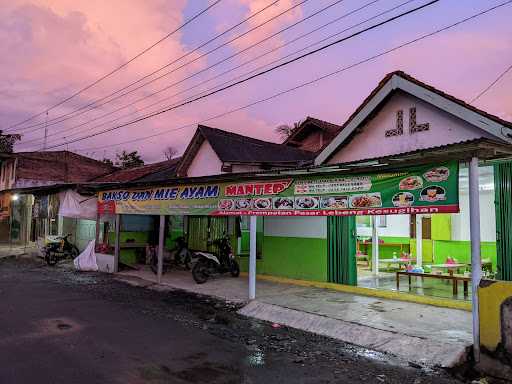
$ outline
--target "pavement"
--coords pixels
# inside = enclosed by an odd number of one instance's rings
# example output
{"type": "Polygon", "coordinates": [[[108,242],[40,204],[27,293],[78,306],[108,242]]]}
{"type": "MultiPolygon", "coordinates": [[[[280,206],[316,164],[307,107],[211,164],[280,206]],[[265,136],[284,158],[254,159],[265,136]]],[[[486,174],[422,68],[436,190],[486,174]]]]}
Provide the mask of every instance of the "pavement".
{"type": "Polygon", "coordinates": [[[237,313],[239,305],[163,286],[134,287],[119,281],[111,274],[76,272],[62,266],[48,267],[40,260],[0,259],[0,383],[77,384],[115,383],[132,384],[195,383],[199,384],[308,383],[379,383],[458,384],[462,383],[443,371],[422,369],[397,360],[390,356],[359,348],[328,338],[243,316],[237,313]]]}
{"type": "MultiPolygon", "coordinates": [[[[277,283],[263,280],[257,280],[257,299],[251,302],[247,301],[248,279],[243,277],[238,278],[224,277],[210,280],[206,283],[199,285],[194,282],[190,273],[185,271],[173,271],[163,275],[162,285],[214,297],[230,302],[244,304],[239,313],[246,316],[284,325],[325,336],[373,350],[393,355],[411,362],[427,366],[453,367],[467,360],[467,352],[472,343],[471,313],[466,311],[420,304],[364,296],[331,290],[277,283]]],[[[156,283],[156,276],[149,270],[122,271],[117,277],[136,285],[152,285],[156,283]]]]}
{"type": "Polygon", "coordinates": [[[36,246],[24,246],[4,244],[0,244],[0,259],[5,258],[23,256],[23,255],[30,256],[36,256],[39,252],[36,246]]]}

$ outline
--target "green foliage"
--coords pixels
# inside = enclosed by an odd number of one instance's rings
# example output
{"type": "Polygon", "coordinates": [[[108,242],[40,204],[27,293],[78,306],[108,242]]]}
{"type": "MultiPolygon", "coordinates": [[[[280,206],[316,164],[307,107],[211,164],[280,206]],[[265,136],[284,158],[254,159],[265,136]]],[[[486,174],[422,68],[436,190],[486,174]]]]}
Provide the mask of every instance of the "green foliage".
{"type": "Polygon", "coordinates": [[[108,158],[103,158],[101,161],[106,164],[109,165],[114,166],[114,164],[112,160],[108,158]]]}
{"type": "Polygon", "coordinates": [[[17,134],[2,134],[2,132],[0,129],[0,153],[12,153],[13,151],[14,145],[17,141],[21,140],[21,135],[17,134]]]}
{"type": "Polygon", "coordinates": [[[116,153],[116,161],[115,165],[120,167],[124,169],[136,167],[145,165],[144,164],[144,162],[141,158],[137,151],[129,152],[128,152],[124,150],[120,153],[116,153]]]}

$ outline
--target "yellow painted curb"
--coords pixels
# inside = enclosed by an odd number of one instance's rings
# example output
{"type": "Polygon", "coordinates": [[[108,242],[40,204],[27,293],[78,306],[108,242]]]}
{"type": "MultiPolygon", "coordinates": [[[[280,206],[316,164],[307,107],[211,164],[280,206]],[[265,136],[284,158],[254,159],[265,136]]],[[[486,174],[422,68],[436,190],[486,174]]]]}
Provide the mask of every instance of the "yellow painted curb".
{"type": "MultiPolygon", "coordinates": [[[[300,280],[268,275],[257,275],[258,280],[268,281],[278,283],[295,285],[307,287],[311,287],[335,290],[337,291],[361,295],[415,303],[435,306],[439,307],[471,311],[472,307],[470,302],[432,297],[428,296],[415,295],[407,293],[392,291],[387,291],[369,288],[351,286],[326,282],[300,280]]],[[[248,276],[248,272],[241,272],[241,276],[248,276]]]]}

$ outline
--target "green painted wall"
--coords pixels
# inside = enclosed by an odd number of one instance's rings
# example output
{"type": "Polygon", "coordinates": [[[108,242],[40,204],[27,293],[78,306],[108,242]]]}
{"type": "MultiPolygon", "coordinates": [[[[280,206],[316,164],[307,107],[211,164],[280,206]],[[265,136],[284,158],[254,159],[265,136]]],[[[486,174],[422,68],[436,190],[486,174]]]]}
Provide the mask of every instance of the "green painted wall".
{"type": "MultiPolygon", "coordinates": [[[[398,244],[402,244],[402,246],[398,245],[394,245],[390,246],[386,245],[379,247],[379,258],[385,259],[393,257],[393,253],[396,252],[397,256],[400,256],[400,248],[405,252],[409,252],[409,243],[410,239],[407,237],[398,237],[386,236],[382,236],[378,238],[386,244],[387,243],[398,244]]],[[[360,251],[368,255],[372,254],[372,243],[360,243],[360,251]]]]}
{"type": "Polygon", "coordinates": [[[170,250],[175,248],[176,244],[175,245],[175,240],[179,237],[183,237],[184,233],[183,229],[175,229],[170,231],[170,233],[166,236],[165,241],[165,248],[170,250]]]}
{"type": "MultiPolygon", "coordinates": [[[[149,236],[149,232],[130,232],[126,231],[124,232],[120,232],[120,242],[123,243],[128,240],[132,241],[136,243],[144,243],[148,242],[149,236]]],[[[121,249],[120,254],[120,262],[125,264],[132,265],[136,263],[136,249],[121,249]]],[[[115,233],[111,232],[109,235],[109,244],[115,244],[115,233]]]]}
{"type": "MultiPolygon", "coordinates": [[[[469,241],[442,241],[438,240],[434,242],[434,263],[444,263],[448,257],[453,257],[458,261],[464,263],[471,263],[471,247],[469,241]]],[[[497,255],[495,242],[481,242],[481,254],[482,260],[489,259],[493,264],[493,270],[496,270],[496,263],[497,255]]]]}
{"type": "Polygon", "coordinates": [[[452,228],[451,219],[451,214],[437,214],[431,216],[431,236],[432,240],[451,240],[451,226],[452,228]]]}
{"type": "MultiPolygon", "coordinates": [[[[284,277],[298,279],[320,281],[327,281],[327,240],[315,238],[275,237],[265,236],[263,240],[263,255],[261,259],[257,260],[257,273],[284,277]]],[[[242,271],[248,271],[248,257],[239,257],[242,271]]]]}
{"type": "MultiPolygon", "coordinates": [[[[433,240],[424,239],[423,238],[422,243],[423,264],[428,263],[433,263],[433,240]]],[[[416,239],[410,239],[411,254],[414,258],[416,255],[416,239]]]]}

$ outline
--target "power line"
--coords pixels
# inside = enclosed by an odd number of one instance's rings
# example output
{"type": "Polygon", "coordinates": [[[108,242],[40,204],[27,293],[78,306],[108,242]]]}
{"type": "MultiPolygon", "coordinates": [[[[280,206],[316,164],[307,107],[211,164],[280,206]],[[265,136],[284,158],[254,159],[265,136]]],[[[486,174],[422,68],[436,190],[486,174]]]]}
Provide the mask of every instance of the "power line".
{"type": "MultiPolygon", "coordinates": [[[[229,56],[207,67],[161,89],[118,108],[114,110],[77,125],[54,132],[50,136],[55,136],[63,132],[67,132],[83,126],[130,107],[142,101],[157,95],[218,65],[260,44],[293,27],[327,10],[345,0],[338,0],[291,25],[279,31],[274,33],[236,53],[229,56]]],[[[161,103],[173,97],[186,92],[210,81],[242,67],[307,36],[335,22],[340,20],[381,0],[374,0],[364,5],[337,18],[295,38],[254,58],[212,77],[197,84],[163,99],[157,101],[138,110],[124,115],[99,125],[102,126],[119,120],[123,118],[140,112],[140,111],[161,103]]],[[[39,141],[39,137],[31,140],[26,141],[21,144],[26,144],[39,141]]],[[[372,20],[376,17],[389,12],[385,11],[378,15],[364,21],[363,23],[372,20]]],[[[390,10],[393,10],[405,4],[416,0],[409,0],[390,10]]],[[[362,23],[360,23],[336,34],[339,34],[362,23]]],[[[95,126],[90,129],[96,129],[99,126],[95,126]]],[[[302,48],[299,52],[307,48],[302,48]]],[[[275,63],[283,58],[275,61],[275,63]]],[[[320,40],[325,41],[326,39],[320,40]]]]}
{"type": "Polygon", "coordinates": [[[213,3],[192,17],[160,39],[134,56],[130,59],[114,69],[88,85],[82,88],[63,100],[55,104],[43,111],[13,125],[9,126],[6,130],[8,130],[23,124],[50,111],[72,99],[87,90],[93,87],[99,83],[125,67],[158,45],[205,13],[220,2],[222,0],[215,0],[213,3]]]}
{"type": "MultiPolygon", "coordinates": [[[[374,0],[356,9],[342,15],[318,27],[291,40],[256,57],[201,82],[195,85],[137,110],[91,127],[87,130],[92,130],[117,121],[140,112],[153,106],[159,104],[176,96],[198,87],[226,74],[240,68],[298,40],[311,34],[325,27],[375,3],[380,0],[374,0]]],[[[319,44],[340,35],[349,30],[364,24],[383,15],[393,11],[403,6],[417,0],[408,0],[398,5],[384,11],[333,34],[273,61],[260,66],[249,71],[208,89],[195,94],[185,99],[189,99],[210,91],[269,66],[319,44]]],[[[72,127],[68,130],[64,129],[49,136],[54,136],[62,132],[75,129],[107,116],[121,110],[131,106],[142,99],[139,99],[134,102],[91,120],[72,127]]],[[[39,141],[41,139],[34,139],[20,143],[23,145],[39,141]]],[[[80,132],[74,132],[71,136],[75,135],[80,132]]]]}
{"type": "MultiPolygon", "coordinates": [[[[135,81],[107,95],[93,101],[72,111],[50,119],[51,125],[57,124],[88,112],[127,95],[152,83],[170,74],[191,64],[229,44],[243,37],[274,20],[300,6],[310,0],[303,0],[272,17],[253,27],[241,34],[206,52],[183,64],[133,89],[100,104],[98,103],[125,90],[171,65],[197,51],[201,48],[244,23],[278,2],[280,0],[275,0],[274,2],[225,31],[176,59],[168,63],[154,71],[135,81]]],[[[41,125],[41,123],[39,123],[21,128],[28,129],[41,125]]]]}
{"type": "Polygon", "coordinates": [[[352,34],[346,37],[342,38],[299,56],[260,72],[206,94],[165,109],[161,111],[150,114],[135,120],[132,122],[124,124],[95,133],[90,134],[81,138],[74,139],[65,143],[50,147],[48,148],[52,148],[80,141],[88,138],[93,137],[118,129],[127,125],[142,121],[155,116],[192,103],[241,84],[253,79],[259,77],[275,70],[312,55],[345,41],[382,26],[386,24],[421,10],[440,1],[441,0],[432,0],[432,1],[397,15],[359,31],[352,34]]]}
{"type": "MultiPolygon", "coordinates": [[[[271,100],[328,78],[377,59],[381,57],[394,52],[440,33],[458,26],[511,3],[511,0],[492,7],[432,32],[425,34],[394,47],[352,64],[338,69],[334,71],[293,87],[274,94],[270,96],[250,103],[245,105],[202,120],[163,131],[155,134],[144,136],[114,144],[109,144],[104,146],[76,149],[79,151],[90,151],[112,147],[113,146],[122,145],[145,140],[180,130],[220,118],[271,100]]],[[[130,121],[123,126],[126,126],[135,123],[130,121]]]]}
{"type": "Polygon", "coordinates": [[[478,99],[486,93],[497,83],[512,69],[512,64],[504,70],[495,80],[484,89],[475,97],[468,103],[471,104],[472,104],[478,99]]]}

